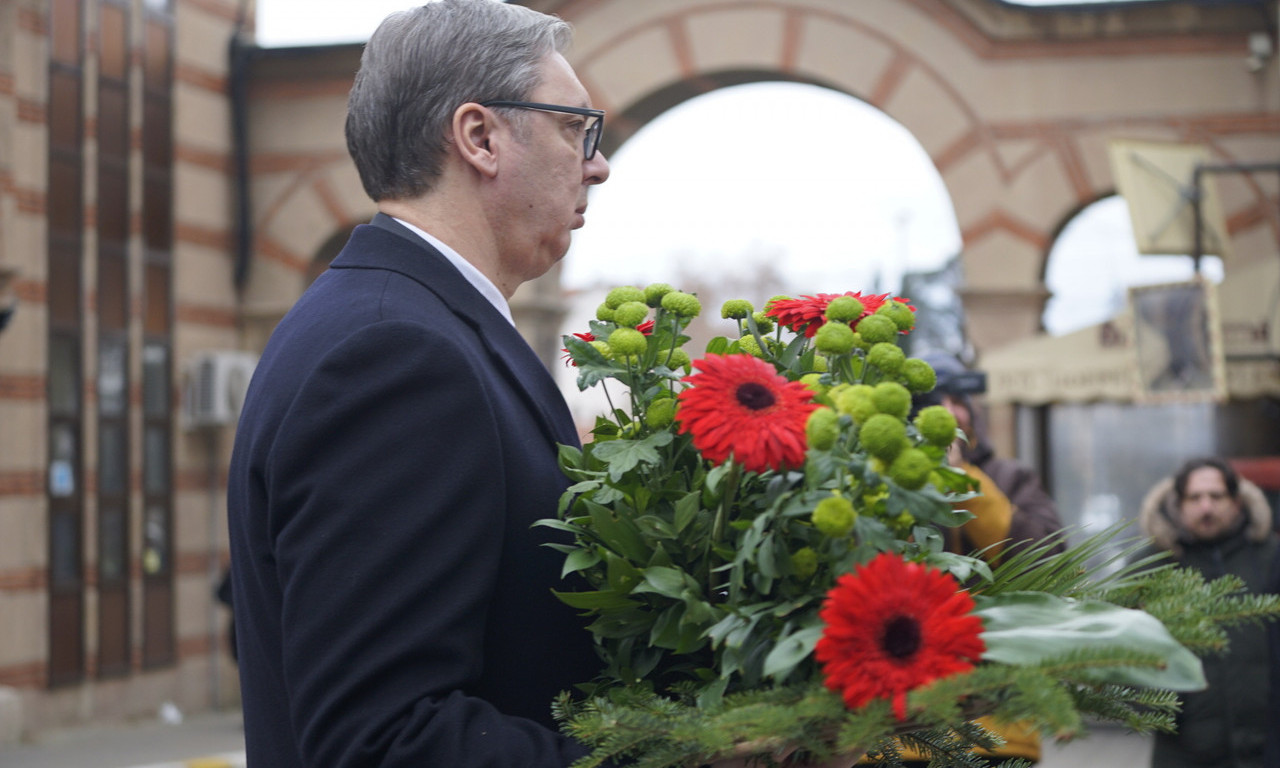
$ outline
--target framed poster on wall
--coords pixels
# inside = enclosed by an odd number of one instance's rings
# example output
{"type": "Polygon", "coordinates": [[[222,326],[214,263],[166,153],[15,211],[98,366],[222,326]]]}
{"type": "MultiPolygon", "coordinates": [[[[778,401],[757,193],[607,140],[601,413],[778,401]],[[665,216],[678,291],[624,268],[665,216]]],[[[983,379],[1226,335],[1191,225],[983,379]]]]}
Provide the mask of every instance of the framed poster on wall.
{"type": "Polygon", "coordinates": [[[1226,380],[1220,328],[1214,285],[1202,278],[1185,282],[1133,287],[1129,292],[1134,324],[1134,350],[1137,361],[1140,401],[1155,402],[1202,400],[1222,401],[1226,399],[1226,380]]]}

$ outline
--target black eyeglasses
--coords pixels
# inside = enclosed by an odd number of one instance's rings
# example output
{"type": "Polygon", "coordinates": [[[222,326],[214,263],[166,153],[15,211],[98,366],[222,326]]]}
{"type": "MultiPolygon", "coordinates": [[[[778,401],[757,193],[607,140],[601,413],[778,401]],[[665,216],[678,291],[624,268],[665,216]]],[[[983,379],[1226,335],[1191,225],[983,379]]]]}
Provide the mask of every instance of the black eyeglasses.
{"type": "Polygon", "coordinates": [[[494,100],[480,103],[483,107],[499,107],[523,109],[546,112],[580,115],[586,117],[583,138],[584,161],[592,159],[597,151],[603,130],[605,110],[566,106],[545,103],[514,101],[494,100]]]}

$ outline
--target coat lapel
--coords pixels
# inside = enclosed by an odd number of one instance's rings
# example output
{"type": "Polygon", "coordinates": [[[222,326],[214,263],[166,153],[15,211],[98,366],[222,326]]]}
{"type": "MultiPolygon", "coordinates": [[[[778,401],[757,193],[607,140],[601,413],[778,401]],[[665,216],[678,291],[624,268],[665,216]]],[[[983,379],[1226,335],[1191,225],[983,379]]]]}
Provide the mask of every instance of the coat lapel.
{"type": "Polygon", "coordinates": [[[392,270],[415,280],[431,291],[455,314],[478,332],[496,366],[502,370],[537,415],[549,440],[574,446],[579,444],[576,428],[564,399],[549,372],[521,335],[493,305],[478,292],[447,259],[428,243],[390,217],[380,213],[366,226],[357,227],[352,236],[352,243],[368,238],[376,240],[346,250],[333,262],[335,268],[378,268],[392,270]]]}

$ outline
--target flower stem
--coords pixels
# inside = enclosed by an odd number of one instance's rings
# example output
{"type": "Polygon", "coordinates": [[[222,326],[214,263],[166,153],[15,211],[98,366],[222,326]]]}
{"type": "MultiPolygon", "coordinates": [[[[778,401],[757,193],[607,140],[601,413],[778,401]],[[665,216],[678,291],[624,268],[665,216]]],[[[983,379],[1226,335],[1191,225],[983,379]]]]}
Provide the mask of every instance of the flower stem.
{"type": "MultiPolygon", "coordinates": [[[[714,519],[709,550],[707,557],[707,577],[704,583],[711,585],[715,560],[714,553],[716,544],[720,542],[723,535],[730,509],[735,501],[741,475],[741,466],[731,458],[728,463],[729,469],[724,481],[724,491],[714,519]]],[[[710,602],[714,602],[719,589],[714,587],[707,597],[710,602]]]]}

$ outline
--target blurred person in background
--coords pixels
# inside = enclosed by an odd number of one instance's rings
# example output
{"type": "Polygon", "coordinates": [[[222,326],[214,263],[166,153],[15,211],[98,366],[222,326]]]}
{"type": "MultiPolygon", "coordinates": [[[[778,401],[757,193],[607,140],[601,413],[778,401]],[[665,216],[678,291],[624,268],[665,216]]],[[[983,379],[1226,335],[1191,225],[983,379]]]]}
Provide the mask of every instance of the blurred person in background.
{"type": "MultiPolygon", "coordinates": [[[[1197,570],[1209,581],[1231,574],[1242,579],[1248,592],[1263,593],[1275,588],[1269,584],[1276,558],[1277,538],[1272,529],[1272,513],[1260,488],[1240,477],[1225,460],[1207,457],[1189,460],[1174,475],[1159,482],[1147,493],[1140,511],[1140,526],[1152,542],[1138,557],[1167,551],[1179,565],[1197,570]]],[[[1203,658],[1207,689],[1182,695],[1182,707],[1176,719],[1177,733],[1156,733],[1151,768],[1250,768],[1263,765],[1264,746],[1268,737],[1268,701],[1272,675],[1268,635],[1273,628],[1246,624],[1229,630],[1227,651],[1203,658]]]]}
{"type": "MultiPolygon", "coordinates": [[[[992,486],[1008,499],[1011,516],[1002,539],[1006,539],[1005,552],[1027,542],[1033,543],[1057,534],[1056,544],[1048,551],[1058,553],[1065,549],[1065,540],[1060,533],[1063,527],[1056,504],[1044,488],[1041,478],[1035,469],[1015,459],[998,456],[989,441],[983,416],[975,406],[973,397],[986,391],[986,378],[983,372],[968,369],[953,356],[945,354],[932,354],[922,356],[937,372],[937,384],[933,391],[917,397],[914,404],[917,409],[932,405],[944,405],[955,417],[959,428],[967,439],[957,441],[952,450],[952,464],[968,470],[979,482],[981,491],[999,499],[991,490],[992,486]]],[[[990,544],[990,540],[975,540],[969,529],[977,520],[959,530],[969,550],[990,544]]]]}

